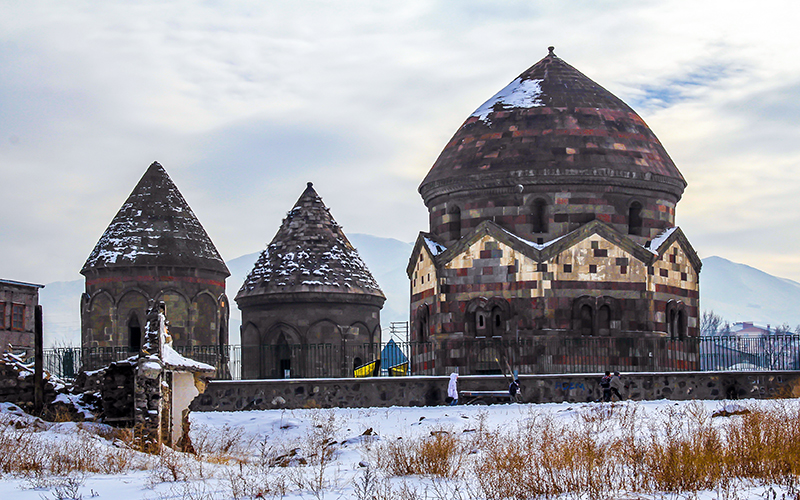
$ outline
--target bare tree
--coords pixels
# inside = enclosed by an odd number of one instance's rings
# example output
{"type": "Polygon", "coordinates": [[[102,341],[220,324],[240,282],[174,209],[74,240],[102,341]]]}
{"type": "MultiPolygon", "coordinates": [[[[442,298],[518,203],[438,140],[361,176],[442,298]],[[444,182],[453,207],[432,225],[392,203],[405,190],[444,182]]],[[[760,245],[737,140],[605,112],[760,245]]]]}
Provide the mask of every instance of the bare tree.
{"type": "Polygon", "coordinates": [[[712,336],[721,333],[721,328],[723,325],[723,318],[715,313],[713,310],[702,312],[700,324],[700,331],[702,336],[712,336]]]}
{"type": "Polygon", "coordinates": [[[761,337],[761,350],[764,357],[764,367],[771,370],[782,370],[789,369],[792,362],[793,340],[791,328],[788,323],[784,323],[771,330],[768,325],[766,334],[761,337]]]}

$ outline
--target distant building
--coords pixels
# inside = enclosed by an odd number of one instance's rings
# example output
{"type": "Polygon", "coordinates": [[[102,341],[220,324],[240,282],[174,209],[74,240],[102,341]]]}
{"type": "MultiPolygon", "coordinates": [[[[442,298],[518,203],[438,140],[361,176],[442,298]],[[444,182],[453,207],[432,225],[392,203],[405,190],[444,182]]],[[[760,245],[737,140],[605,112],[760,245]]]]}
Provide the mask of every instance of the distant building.
{"type": "Polygon", "coordinates": [[[81,300],[81,322],[82,344],[83,348],[115,348],[123,351],[138,352],[141,344],[148,306],[156,301],[164,301],[175,347],[227,345],[229,308],[225,290],[225,280],[230,273],[211,240],[175,185],[160,164],[152,163],[106,230],[91,253],[81,271],[86,279],[86,289],[81,300]]]}
{"type": "Polygon", "coordinates": [[[774,328],[770,328],[770,325],[762,326],[757,325],[752,322],[737,322],[732,324],[730,330],[729,334],[732,335],[744,337],[758,337],[766,335],[775,334],[774,328]]]}
{"type": "MultiPolygon", "coordinates": [[[[449,141],[418,189],[430,214],[430,232],[420,233],[407,269],[411,285],[412,340],[435,343],[451,339],[485,339],[512,340],[544,336],[563,337],[653,337],[678,338],[698,335],[700,259],[675,221],[675,210],[687,183],[647,124],[625,103],[555,55],[551,47],[548,54],[470,115],[449,141]]],[[[437,363],[465,366],[469,353],[453,350],[452,359],[437,359],[437,363]]],[[[537,361],[531,357],[525,371],[535,371],[537,361]]],[[[638,363],[621,353],[619,364],[638,363]]],[[[680,355],[690,368],[695,357],[680,355]]]]}
{"type": "Polygon", "coordinates": [[[282,223],[276,235],[258,259],[235,298],[242,313],[242,378],[327,377],[353,376],[353,369],[379,357],[381,336],[380,314],[385,298],[377,283],[313,187],[310,182],[282,223]]]}
{"type": "Polygon", "coordinates": [[[702,360],[701,369],[710,369],[745,371],[754,370],[795,370],[800,368],[800,336],[789,330],[777,329],[769,325],[763,326],[750,321],[733,323],[730,328],[704,340],[701,345],[702,360]]]}
{"type": "Polygon", "coordinates": [[[31,354],[34,347],[34,335],[35,323],[34,316],[39,297],[39,289],[45,287],[43,285],[0,279],[0,352],[10,351],[15,352],[25,351],[27,354],[31,354]]]}

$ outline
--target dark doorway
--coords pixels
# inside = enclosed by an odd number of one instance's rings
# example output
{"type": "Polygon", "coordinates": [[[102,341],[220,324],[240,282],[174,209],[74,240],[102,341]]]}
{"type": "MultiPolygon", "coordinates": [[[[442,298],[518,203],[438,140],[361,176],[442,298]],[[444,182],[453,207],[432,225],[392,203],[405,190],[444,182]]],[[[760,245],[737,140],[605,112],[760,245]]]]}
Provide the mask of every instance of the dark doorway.
{"type": "Polygon", "coordinates": [[[128,322],[129,344],[129,351],[134,352],[139,352],[141,345],[141,329],[139,321],[137,316],[134,313],[130,318],[128,322]]]}

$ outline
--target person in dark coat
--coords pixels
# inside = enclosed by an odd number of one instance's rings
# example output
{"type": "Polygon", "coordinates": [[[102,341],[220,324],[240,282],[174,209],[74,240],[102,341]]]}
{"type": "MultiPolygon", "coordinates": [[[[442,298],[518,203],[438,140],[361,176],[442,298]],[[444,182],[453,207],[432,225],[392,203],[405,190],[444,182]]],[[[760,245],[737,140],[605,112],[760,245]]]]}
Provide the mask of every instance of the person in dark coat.
{"type": "Polygon", "coordinates": [[[602,390],[602,402],[610,402],[612,393],[611,388],[611,376],[610,371],[606,371],[604,376],[602,377],[600,382],[600,386],[602,390]]]}
{"type": "Polygon", "coordinates": [[[521,388],[519,379],[518,378],[510,383],[509,388],[509,393],[513,400],[517,402],[521,402],[521,388]]]}

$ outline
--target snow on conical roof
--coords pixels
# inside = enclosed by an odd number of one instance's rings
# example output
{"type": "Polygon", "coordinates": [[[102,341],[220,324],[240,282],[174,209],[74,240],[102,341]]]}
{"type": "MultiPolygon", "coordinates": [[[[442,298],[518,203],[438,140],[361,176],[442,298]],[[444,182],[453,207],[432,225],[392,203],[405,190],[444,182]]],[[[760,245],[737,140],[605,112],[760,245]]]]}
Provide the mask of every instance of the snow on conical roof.
{"type": "Polygon", "coordinates": [[[118,268],[134,266],[154,266],[196,268],[219,272],[228,277],[230,273],[211,240],[185,200],[162,166],[155,162],[149,167],[109,225],[88,258],[80,273],[84,274],[91,269],[104,268],[118,268]]]}
{"type": "Polygon", "coordinates": [[[261,254],[237,295],[236,299],[265,295],[304,292],[314,292],[363,295],[385,298],[382,291],[355,249],[309,182],[307,187],[286,217],[274,238],[261,254]]]}

